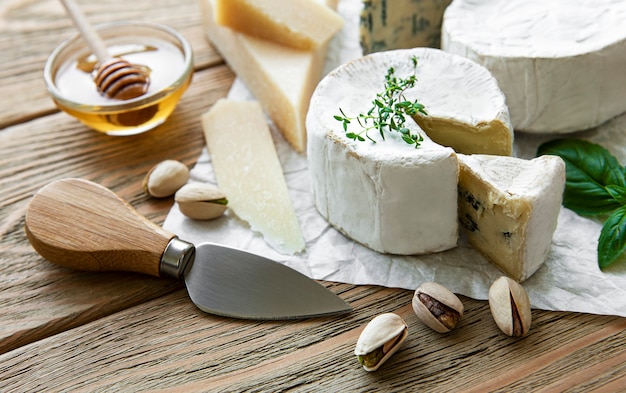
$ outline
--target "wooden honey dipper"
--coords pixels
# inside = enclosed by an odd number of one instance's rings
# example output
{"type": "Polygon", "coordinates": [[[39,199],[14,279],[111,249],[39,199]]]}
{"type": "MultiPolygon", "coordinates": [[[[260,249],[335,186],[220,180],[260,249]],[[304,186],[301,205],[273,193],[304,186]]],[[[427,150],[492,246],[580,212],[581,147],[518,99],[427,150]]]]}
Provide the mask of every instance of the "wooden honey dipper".
{"type": "Polygon", "coordinates": [[[98,60],[99,66],[94,81],[99,92],[103,95],[109,98],[121,100],[126,100],[141,96],[147,92],[150,81],[146,71],[140,66],[130,63],[124,59],[112,57],[107,50],[105,44],[95,31],[77,5],[73,0],[60,0],[76,26],[98,60]]]}

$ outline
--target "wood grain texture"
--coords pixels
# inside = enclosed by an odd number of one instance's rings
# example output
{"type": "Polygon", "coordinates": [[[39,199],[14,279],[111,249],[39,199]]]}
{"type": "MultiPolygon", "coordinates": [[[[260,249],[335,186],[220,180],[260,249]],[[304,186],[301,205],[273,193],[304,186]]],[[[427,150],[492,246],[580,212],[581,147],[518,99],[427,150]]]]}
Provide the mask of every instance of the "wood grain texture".
{"type": "Polygon", "coordinates": [[[0,374],[0,390],[23,389],[36,392],[42,389],[118,391],[162,389],[166,391],[347,391],[416,391],[432,389],[438,391],[531,391],[557,380],[567,384],[551,388],[581,389],[590,386],[588,376],[618,382],[626,370],[623,352],[617,343],[626,339],[626,321],[619,318],[578,315],[574,318],[542,311],[534,312],[536,321],[530,334],[518,340],[501,334],[490,317],[484,303],[463,298],[467,312],[458,329],[448,334],[435,333],[417,320],[410,306],[412,292],[364,286],[356,287],[343,284],[328,285],[356,308],[353,313],[344,317],[313,319],[301,322],[253,322],[216,317],[201,313],[188,300],[184,291],[179,291],[1,356],[0,363],[7,366],[0,374]],[[359,365],[353,353],[355,343],[365,324],[377,314],[386,311],[397,312],[409,324],[409,337],[398,352],[375,373],[367,373],[359,365]],[[606,348],[601,357],[596,351],[599,346],[606,348]]]}
{"type": "Polygon", "coordinates": [[[203,314],[191,303],[181,282],[129,273],[90,273],[68,270],[49,263],[34,252],[24,234],[24,216],[29,200],[38,189],[54,180],[70,177],[89,179],[112,189],[153,222],[161,225],[173,203],[171,198],[155,200],[146,196],[140,187],[144,175],[154,164],[171,157],[192,166],[205,145],[199,116],[226,94],[235,76],[204,37],[197,0],[78,1],[92,23],[126,19],[160,22],[178,29],[192,42],[197,66],[192,84],[168,122],[151,132],[131,137],[111,137],[92,131],[53,107],[40,77],[46,57],[57,44],[76,31],[56,0],[0,0],[0,205],[0,392],[62,391],[245,391],[346,392],[381,391],[610,392],[623,391],[626,384],[626,318],[534,310],[532,327],[527,337],[511,338],[498,331],[485,302],[462,298],[466,311],[457,329],[448,334],[437,334],[418,321],[410,306],[413,292],[390,288],[323,283],[353,306],[354,311],[346,316],[295,321],[267,322],[235,320],[203,314]],[[358,335],[370,319],[383,312],[397,312],[409,324],[409,337],[397,353],[375,373],[367,373],[360,367],[353,352],[358,335]]]}
{"type": "Polygon", "coordinates": [[[64,113],[58,113],[0,130],[0,247],[0,296],[4,308],[0,316],[0,353],[151,299],[180,288],[182,284],[169,280],[152,279],[138,275],[107,274],[100,283],[97,275],[76,272],[55,267],[35,254],[24,233],[24,216],[27,204],[36,191],[53,180],[71,177],[89,179],[112,189],[153,222],[162,223],[173,202],[172,198],[156,200],[148,197],[142,191],[142,180],[151,167],[162,160],[174,157],[191,167],[205,145],[199,116],[228,91],[234,76],[230,70],[222,65],[195,73],[192,85],[167,123],[150,132],[132,137],[110,137],[88,129],[64,113]]]}
{"type": "Polygon", "coordinates": [[[40,189],[31,199],[25,215],[25,229],[29,242],[38,253],[47,260],[61,266],[76,270],[91,271],[105,271],[134,272],[160,277],[161,258],[171,240],[175,236],[137,213],[135,209],[110,190],[96,183],[81,179],[70,178],[53,182],[40,189]]]}

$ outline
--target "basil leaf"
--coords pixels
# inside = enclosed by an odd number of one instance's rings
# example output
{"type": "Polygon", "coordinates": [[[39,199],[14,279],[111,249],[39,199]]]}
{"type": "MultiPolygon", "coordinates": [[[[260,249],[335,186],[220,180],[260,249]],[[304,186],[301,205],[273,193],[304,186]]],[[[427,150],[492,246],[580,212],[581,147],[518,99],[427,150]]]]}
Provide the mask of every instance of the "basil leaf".
{"type": "Polygon", "coordinates": [[[605,187],[607,191],[616,201],[622,205],[626,205],[626,187],[617,186],[613,185],[609,185],[605,187]]]}
{"type": "Polygon", "coordinates": [[[555,155],[561,157],[566,162],[566,186],[563,199],[563,205],[582,215],[596,215],[608,213],[622,206],[605,187],[610,185],[622,187],[626,185],[624,170],[615,157],[602,147],[596,144],[578,139],[566,138],[546,142],[538,148],[537,155],[555,155]]]}
{"type": "Polygon", "coordinates": [[[610,215],[609,217],[603,225],[599,239],[597,252],[598,254],[598,262],[600,269],[604,269],[613,263],[626,249],[626,206],[623,206],[610,215]]]}

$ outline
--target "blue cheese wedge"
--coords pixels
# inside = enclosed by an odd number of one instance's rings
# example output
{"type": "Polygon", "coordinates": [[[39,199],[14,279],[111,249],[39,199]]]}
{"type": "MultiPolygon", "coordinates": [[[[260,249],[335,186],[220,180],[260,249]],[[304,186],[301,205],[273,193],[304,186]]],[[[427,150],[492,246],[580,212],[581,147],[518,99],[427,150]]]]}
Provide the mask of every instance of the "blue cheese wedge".
{"type": "Polygon", "coordinates": [[[442,30],[442,50],[465,56],[487,67],[497,80],[506,97],[513,125],[516,131],[543,133],[564,133],[582,130],[597,126],[626,111],[626,2],[622,0],[455,0],[447,9],[444,15],[442,30]]]}
{"type": "Polygon", "coordinates": [[[459,179],[459,219],[470,244],[507,275],[520,282],[526,280],[544,263],[551,248],[552,238],[557,225],[565,182],[565,165],[562,159],[556,156],[542,156],[531,160],[509,157],[482,155],[459,155],[460,170],[459,179]]]}
{"type": "MultiPolygon", "coordinates": [[[[508,114],[503,96],[494,80],[484,68],[462,57],[428,47],[375,53],[344,64],[323,79],[313,94],[306,121],[308,137],[307,148],[308,167],[311,173],[314,204],[328,222],[350,238],[380,252],[406,255],[432,253],[456,247],[458,237],[457,200],[458,161],[454,149],[466,146],[469,139],[478,141],[482,151],[491,154],[499,154],[503,146],[510,152],[512,143],[512,130],[504,126],[505,132],[491,132],[488,125],[481,131],[476,129],[477,124],[489,125],[493,122],[507,124],[508,114]],[[421,129],[410,117],[405,124],[413,133],[420,133],[424,139],[418,149],[405,143],[398,132],[388,132],[384,141],[355,141],[347,137],[340,122],[334,118],[341,108],[349,117],[367,112],[373,100],[384,88],[387,69],[394,67],[397,76],[403,78],[413,73],[411,58],[415,55],[418,60],[416,86],[406,92],[407,100],[419,99],[438,121],[432,135],[445,134],[448,128],[459,127],[448,137],[449,147],[436,143],[430,132],[421,129]]],[[[348,131],[359,132],[359,125],[354,121],[349,124],[348,131]]]]}
{"type": "Polygon", "coordinates": [[[363,7],[360,17],[360,42],[364,54],[396,49],[407,49],[417,47],[429,47],[440,48],[440,35],[442,19],[445,8],[450,4],[451,0],[363,0],[363,7]]]}

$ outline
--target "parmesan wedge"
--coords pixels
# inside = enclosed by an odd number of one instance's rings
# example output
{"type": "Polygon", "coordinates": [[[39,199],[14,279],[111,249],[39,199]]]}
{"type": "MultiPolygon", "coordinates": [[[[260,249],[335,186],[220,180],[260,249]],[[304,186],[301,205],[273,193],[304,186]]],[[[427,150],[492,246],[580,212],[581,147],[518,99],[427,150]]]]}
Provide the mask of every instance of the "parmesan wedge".
{"type": "Polygon", "coordinates": [[[288,193],[287,187],[273,141],[262,110],[258,102],[241,102],[225,99],[221,99],[207,112],[201,117],[206,141],[219,187],[228,197],[230,209],[239,217],[248,222],[252,230],[262,234],[266,242],[281,253],[292,254],[302,251],[305,245],[299,224],[288,193]]]}
{"type": "Polygon", "coordinates": [[[312,0],[217,0],[215,17],[218,24],[229,27],[242,33],[298,49],[313,50],[327,43],[343,26],[343,19],[335,12],[318,1],[312,0]]]}
{"type": "MultiPolygon", "coordinates": [[[[305,151],[306,141],[305,119],[312,93],[321,78],[326,52],[327,44],[314,51],[302,51],[243,34],[231,29],[217,24],[214,19],[217,0],[200,0],[204,29],[209,39],[257,99],[264,110],[294,149],[301,153],[305,151]]],[[[316,0],[330,6],[336,6],[336,0],[316,0]]]]}

